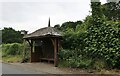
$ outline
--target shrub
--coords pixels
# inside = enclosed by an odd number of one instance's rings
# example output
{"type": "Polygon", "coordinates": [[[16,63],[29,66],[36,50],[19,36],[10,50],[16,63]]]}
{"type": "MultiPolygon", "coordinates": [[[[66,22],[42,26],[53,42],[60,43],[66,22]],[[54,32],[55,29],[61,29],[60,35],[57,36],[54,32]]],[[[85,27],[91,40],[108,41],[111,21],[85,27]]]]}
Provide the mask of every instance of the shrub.
{"type": "Polygon", "coordinates": [[[97,60],[94,60],[94,62],[92,66],[92,68],[100,71],[105,68],[107,68],[106,65],[106,64],[105,60],[101,59],[97,60]]]}
{"type": "MultiPolygon", "coordinates": [[[[61,59],[66,60],[64,61],[71,62],[67,65],[73,65],[77,67],[79,65],[76,63],[81,63],[74,58],[77,57],[82,54],[83,58],[86,57],[94,60],[101,59],[105,59],[101,61],[104,62],[99,64],[101,68],[103,66],[100,64],[104,64],[105,61],[105,66],[109,68],[120,68],[120,49],[119,51],[120,47],[119,48],[120,44],[120,23],[118,22],[105,21],[105,20],[98,18],[96,21],[92,20],[91,21],[88,28],[87,29],[85,33],[85,31],[81,32],[82,31],[77,30],[77,32],[75,32],[70,29],[67,30],[69,31],[64,32],[63,36],[64,40],[63,38],[63,45],[62,43],[64,50],[60,50],[62,51],[59,53],[61,59]]],[[[96,61],[95,64],[97,64],[96,61]]]]}
{"type": "Polygon", "coordinates": [[[23,44],[25,53],[24,55],[25,57],[24,56],[25,60],[29,60],[30,58],[30,47],[28,43],[25,43],[23,44]]]}
{"type": "Polygon", "coordinates": [[[9,47],[9,51],[7,51],[7,54],[11,55],[15,55],[19,53],[19,44],[15,43],[13,44],[9,47]]]}
{"type": "Polygon", "coordinates": [[[106,60],[108,66],[111,68],[117,67],[117,69],[120,65],[117,63],[120,63],[119,57],[120,58],[119,52],[120,46],[119,48],[120,44],[120,39],[119,41],[120,33],[119,35],[120,28],[119,30],[120,24],[118,23],[114,23],[116,22],[111,23],[100,20],[98,20],[97,25],[95,25],[91,24],[88,30],[88,35],[84,40],[86,43],[87,44],[84,50],[86,54],[90,57],[94,58],[98,59],[96,58],[101,58],[105,59],[105,62],[106,60]]]}
{"type": "Polygon", "coordinates": [[[28,61],[30,57],[30,49],[28,43],[21,44],[19,43],[13,43],[9,44],[2,44],[2,56],[5,62],[7,60],[14,61],[18,61],[13,59],[17,59],[17,57],[19,62],[21,59],[23,60],[27,60],[28,61]],[[23,49],[25,51],[24,55],[24,59],[23,58],[23,49]],[[9,58],[10,57],[12,58],[9,58]]]}
{"type": "Polygon", "coordinates": [[[22,54],[23,46],[22,44],[18,43],[14,43],[10,44],[2,44],[2,52],[3,56],[6,55],[21,55],[22,54]]]}
{"type": "Polygon", "coordinates": [[[89,66],[89,64],[96,69],[100,69],[105,67],[103,66],[110,68],[120,68],[120,22],[118,21],[107,21],[107,20],[103,14],[101,10],[100,3],[101,2],[92,2],[91,6],[92,8],[92,15],[87,17],[85,21],[82,24],[78,25],[77,26],[75,30],[68,28],[63,31],[64,32],[63,37],[62,43],[63,47],[64,50],[61,50],[61,52],[59,52],[60,60],[66,63],[66,65],[70,66],[71,67],[80,67],[84,66],[85,67],[89,66]],[[103,59],[99,61],[98,59],[103,59]],[[88,60],[86,59],[90,59],[90,61],[88,60]]]}
{"type": "Polygon", "coordinates": [[[2,44],[2,56],[6,56],[7,55],[7,51],[9,51],[10,45],[11,44],[2,44]]]}
{"type": "Polygon", "coordinates": [[[92,59],[88,58],[84,58],[81,54],[77,53],[80,51],[76,50],[65,50],[61,49],[63,50],[59,51],[58,55],[59,55],[60,66],[63,66],[75,68],[87,68],[91,65],[92,61],[92,59]]]}

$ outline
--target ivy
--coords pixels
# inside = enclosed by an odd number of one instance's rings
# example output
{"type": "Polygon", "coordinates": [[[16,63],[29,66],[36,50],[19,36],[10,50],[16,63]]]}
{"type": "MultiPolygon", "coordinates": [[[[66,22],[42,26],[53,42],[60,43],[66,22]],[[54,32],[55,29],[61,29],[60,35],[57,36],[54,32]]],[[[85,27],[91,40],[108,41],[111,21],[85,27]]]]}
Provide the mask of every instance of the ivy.
{"type": "MultiPolygon", "coordinates": [[[[108,21],[104,16],[102,13],[100,3],[98,2],[91,4],[92,10],[92,16],[88,16],[81,25],[77,25],[76,28],[76,29],[67,28],[66,31],[63,31],[63,39],[62,43],[63,47],[62,52],[61,50],[59,54],[61,59],[62,60],[66,61],[66,65],[68,62],[68,66],[73,67],[84,67],[84,68],[88,67],[92,66],[91,67],[95,64],[98,64],[100,62],[102,63],[100,64],[103,68],[103,66],[110,68],[120,68],[120,33],[120,22],[118,21],[108,21]],[[105,65],[102,65],[103,64],[105,65]]],[[[100,67],[99,65],[98,69],[100,67]]]]}

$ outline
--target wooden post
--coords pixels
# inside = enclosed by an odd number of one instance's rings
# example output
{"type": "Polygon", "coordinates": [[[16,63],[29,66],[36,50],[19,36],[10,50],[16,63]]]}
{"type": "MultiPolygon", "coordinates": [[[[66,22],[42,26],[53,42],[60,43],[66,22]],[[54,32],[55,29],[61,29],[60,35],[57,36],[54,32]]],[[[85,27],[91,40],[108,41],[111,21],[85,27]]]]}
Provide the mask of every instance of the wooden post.
{"type": "Polygon", "coordinates": [[[57,41],[58,43],[57,38],[55,38],[54,41],[54,64],[56,68],[58,64],[58,53],[57,55],[58,51],[57,49],[58,49],[57,45],[58,47],[57,41]]]}
{"type": "Polygon", "coordinates": [[[25,38],[23,41],[23,62],[25,58],[25,38]]]}
{"type": "Polygon", "coordinates": [[[26,39],[28,42],[30,46],[30,62],[32,62],[32,52],[33,46],[33,42],[32,39],[30,43],[29,39],[26,39]]]}
{"type": "Polygon", "coordinates": [[[30,63],[32,63],[32,46],[30,49],[30,63]]]}
{"type": "Polygon", "coordinates": [[[56,38],[56,68],[58,65],[58,38],[56,38]]]}
{"type": "Polygon", "coordinates": [[[30,61],[32,64],[32,55],[33,43],[31,39],[31,43],[30,48],[31,46],[30,51],[30,61]]]}

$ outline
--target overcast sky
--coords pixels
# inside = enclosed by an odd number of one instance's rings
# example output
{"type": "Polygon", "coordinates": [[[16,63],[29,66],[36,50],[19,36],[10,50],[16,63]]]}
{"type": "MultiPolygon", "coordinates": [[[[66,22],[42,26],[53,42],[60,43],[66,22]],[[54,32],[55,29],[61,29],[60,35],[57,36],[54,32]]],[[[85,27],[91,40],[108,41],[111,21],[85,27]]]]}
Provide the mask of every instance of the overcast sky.
{"type": "MultiPolygon", "coordinates": [[[[90,15],[90,0],[0,0],[0,28],[7,27],[11,27],[15,29],[16,30],[25,30],[29,31],[29,33],[34,31],[38,29],[43,27],[47,27],[48,25],[48,20],[50,16],[51,22],[51,26],[53,26],[57,24],[61,24],[60,25],[64,22],[69,21],[76,21],[86,19],[84,18],[88,15],[90,15]]],[[[106,0],[99,0],[103,3],[102,4],[106,2],[106,0]]]]}

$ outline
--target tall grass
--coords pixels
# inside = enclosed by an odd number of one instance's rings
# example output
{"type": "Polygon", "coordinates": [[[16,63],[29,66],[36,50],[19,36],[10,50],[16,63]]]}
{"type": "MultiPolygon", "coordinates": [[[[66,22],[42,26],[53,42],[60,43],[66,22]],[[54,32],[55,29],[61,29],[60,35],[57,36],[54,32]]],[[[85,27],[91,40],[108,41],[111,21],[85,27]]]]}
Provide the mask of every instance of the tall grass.
{"type": "Polygon", "coordinates": [[[3,61],[7,61],[14,62],[22,61],[23,60],[23,49],[25,51],[26,55],[24,55],[25,57],[24,58],[28,58],[29,56],[28,44],[12,43],[10,44],[2,44],[2,57],[3,61]],[[27,49],[26,50],[26,48],[27,48],[27,49]]]}
{"type": "Polygon", "coordinates": [[[13,55],[22,55],[23,45],[19,43],[13,43],[11,44],[2,44],[2,56],[13,55]]]}

